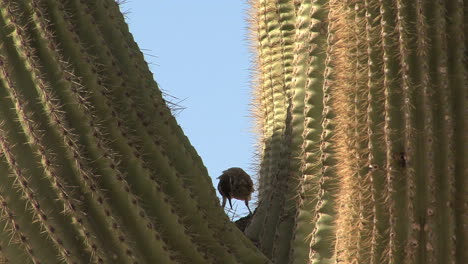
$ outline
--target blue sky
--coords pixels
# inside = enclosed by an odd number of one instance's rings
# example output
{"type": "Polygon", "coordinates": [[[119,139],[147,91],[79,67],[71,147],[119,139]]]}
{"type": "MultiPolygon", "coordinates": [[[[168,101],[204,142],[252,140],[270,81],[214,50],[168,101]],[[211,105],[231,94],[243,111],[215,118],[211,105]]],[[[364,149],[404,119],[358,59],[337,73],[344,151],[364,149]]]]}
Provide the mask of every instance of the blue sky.
{"type": "MultiPolygon", "coordinates": [[[[121,6],[121,10],[127,13],[126,18],[132,33],[140,48],[145,54],[146,59],[161,89],[178,99],[171,100],[186,108],[175,116],[203,160],[216,187],[218,176],[228,167],[241,167],[253,177],[256,171],[252,170],[255,136],[252,132],[253,122],[250,117],[251,90],[250,83],[250,57],[247,24],[246,19],[248,6],[246,1],[227,1],[211,0],[199,1],[129,0],[121,6]]],[[[244,215],[247,211],[242,201],[235,201],[232,208],[238,207],[238,213],[244,215]]]]}

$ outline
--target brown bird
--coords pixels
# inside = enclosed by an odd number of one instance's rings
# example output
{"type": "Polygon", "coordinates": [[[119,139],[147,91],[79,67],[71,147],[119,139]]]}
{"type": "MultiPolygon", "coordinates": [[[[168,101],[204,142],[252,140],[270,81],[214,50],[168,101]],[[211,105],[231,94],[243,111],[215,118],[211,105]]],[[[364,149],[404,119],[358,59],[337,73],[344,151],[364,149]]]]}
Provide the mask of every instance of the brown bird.
{"type": "Polygon", "coordinates": [[[241,168],[234,167],[228,169],[224,171],[222,175],[217,178],[219,179],[218,188],[219,193],[223,196],[223,201],[222,205],[224,209],[226,202],[228,198],[231,209],[232,209],[232,205],[231,200],[233,198],[244,201],[251,215],[252,213],[247,202],[251,199],[251,195],[254,190],[253,183],[249,175],[241,168]]]}

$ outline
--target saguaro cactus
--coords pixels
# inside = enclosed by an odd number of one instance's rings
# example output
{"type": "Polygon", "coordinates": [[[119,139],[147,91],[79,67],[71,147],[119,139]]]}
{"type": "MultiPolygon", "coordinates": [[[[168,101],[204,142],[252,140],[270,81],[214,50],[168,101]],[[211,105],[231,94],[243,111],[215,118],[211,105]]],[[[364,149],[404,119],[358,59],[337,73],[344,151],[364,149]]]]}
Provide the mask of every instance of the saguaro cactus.
{"type": "Polygon", "coordinates": [[[459,0],[260,0],[252,1],[252,29],[257,56],[256,114],[261,133],[259,203],[245,236],[231,223],[222,210],[201,160],[176,122],[163,98],[114,1],[52,0],[2,0],[0,6],[0,226],[0,260],[14,263],[278,263],[465,263],[467,258],[468,220],[467,182],[467,45],[467,4],[459,0]],[[247,237],[257,244],[262,254],[247,237]]]}
{"type": "Polygon", "coordinates": [[[263,146],[261,150],[259,208],[246,234],[259,243],[262,251],[274,261],[280,263],[454,263],[466,262],[467,216],[466,152],[467,42],[466,2],[461,1],[358,0],[300,1],[258,0],[253,3],[253,30],[257,32],[258,68],[257,100],[263,146]],[[284,211],[279,215],[276,207],[284,211]]]}
{"type": "Polygon", "coordinates": [[[155,83],[141,53],[132,38],[115,1],[7,0],[0,2],[0,205],[1,212],[0,259],[9,263],[261,263],[269,262],[228,219],[219,205],[210,179],[200,159],[178,126],[155,83]]]}

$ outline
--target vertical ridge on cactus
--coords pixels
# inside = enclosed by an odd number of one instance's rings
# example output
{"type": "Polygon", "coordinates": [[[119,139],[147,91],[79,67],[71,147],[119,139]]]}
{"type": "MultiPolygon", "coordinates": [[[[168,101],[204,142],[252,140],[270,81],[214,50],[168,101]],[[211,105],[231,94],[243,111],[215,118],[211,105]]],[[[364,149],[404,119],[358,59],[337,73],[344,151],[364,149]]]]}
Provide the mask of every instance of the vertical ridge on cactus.
{"type": "Polygon", "coordinates": [[[468,102],[467,97],[468,74],[466,65],[467,63],[468,34],[467,15],[467,11],[468,6],[466,1],[448,1],[447,6],[447,16],[450,18],[447,26],[448,66],[449,98],[445,98],[453,103],[452,114],[453,118],[447,120],[445,117],[446,122],[453,122],[453,133],[450,146],[454,150],[447,158],[446,172],[450,178],[447,195],[443,196],[443,200],[449,200],[445,208],[450,209],[450,217],[453,221],[449,228],[447,235],[451,237],[449,253],[452,262],[462,261],[468,258],[468,252],[462,249],[467,246],[468,236],[467,226],[468,216],[466,213],[468,209],[468,205],[466,193],[468,188],[467,185],[467,163],[468,159],[466,143],[462,144],[459,142],[467,142],[468,137],[466,112],[468,102]],[[463,226],[457,223],[465,223],[463,226]],[[454,240],[453,234],[457,237],[454,240]],[[462,233],[465,235],[457,235],[462,233]]]}
{"type": "Polygon", "coordinates": [[[305,262],[309,257],[312,263],[326,257],[328,239],[327,234],[328,224],[326,218],[330,215],[328,210],[332,205],[329,186],[330,181],[322,173],[325,165],[320,161],[322,154],[327,151],[322,147],[320,140],[323,130],[321,114],[324,110],[323,105],[323,87],[325,68],[325,45],[327,37],[327,29],[328,1],[302,1],[298,13],[298,25],[296,31],[297,36],[296,43],[298,48],[296,56],[303,59],[297,61],[294,78],[302,85],[304,90],[304,96],[303,121],[304,127],[302,135],[303,140],[302,151],[297,153],[302,160],[300,171],[299,202],[297,206],[296,224],[292,244],[290,262],[294,263],[305,262]],[[309,247],[313,247],[315,252],[310,252],[309,247]],[[310,237],[310,246],[307,238],[310,237]]]}
{"type": "Polygon", "coordinates": [[[368,76],[367,85],[368,90],[367,95],[368,105],[367,110],[368,158],[366,166],[368,171],[366,177],[370,177],[370,196],[372,204],[372,212],[368,221],[372,224],[370,239],[369,259],[369,263],[379,263],[383,256],[384,242],[381,238],[385,236],[385,231],[383,227],[385,219],[385,213],[384,200],[381,194],[384,193],[384,173],[381,167],[385,158],[385,154],[380,144],[384,133],[383,128],[384,120],[381,114],[384,110],[384,102],[383,77],[379,60],[383,55],[380,46],[380,34],[381,30],[379,14],[379,6],[374,2],[366,0],[364,4],[366,11],[366,31],[368,76]]]}

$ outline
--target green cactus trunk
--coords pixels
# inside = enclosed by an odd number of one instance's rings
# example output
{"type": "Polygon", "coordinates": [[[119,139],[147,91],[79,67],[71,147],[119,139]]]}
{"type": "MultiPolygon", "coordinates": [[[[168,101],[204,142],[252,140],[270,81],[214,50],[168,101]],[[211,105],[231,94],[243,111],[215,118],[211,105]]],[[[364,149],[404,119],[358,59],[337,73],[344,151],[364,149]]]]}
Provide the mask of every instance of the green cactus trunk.
{"type": "Polygon", "coordinates": [[[258,31],[258,80],[257,88],[262,147],[259,184],[268,191],[259,192],[259,207],[246,234],[259,243],[261,250],[276,263],[462,263],[468,258],[465,251],[467,236],[466,222],[467,198],[466,170],[467,156],[466,110],[467,90],[467,34],[466,3],[460,1],[362,0],[296,1],[253,1],[253,29],[258,31]],[[285,211],[296,212],[296,216],[280,215],[274,232],[266,230],[266,219],[275,215],[278,205],[285,211]],[[288,50],[290,46],[294,47],[293,61],[279,53],[288,50]],[[281,110],[284,124],[275,123],[275,116],[281,110]],[[283,174],[275,174],[270,171],[272,161],[283,174]],[[282,27],[287,16],[296,28],[282,27]],[[275,96],[283,88],[286,99],[278,101],[275,96]],[[271,85],[272,81],[283,79],[291,82],[276,81],[278,87],[271,85]],[[276,141],[276,135],[283,135],[284,141],[276,141]],[[281,236],[281,232],[290,232],[292,236],[281,236]],[[264,225],[263,234],[258,228],[264,225]],[[275,41],[275,36],[283,37],[275,41]]]}
{"type": "Polygon", "coordinates": [[[176,123],[127,27],[115,1],[0,0],[0,203],[1,213],[0,260],[10,263],[266,263],[269,262],[228,219],[219,205],[210,179],[200,159],[176,123]]]}

